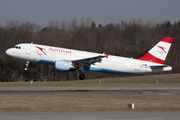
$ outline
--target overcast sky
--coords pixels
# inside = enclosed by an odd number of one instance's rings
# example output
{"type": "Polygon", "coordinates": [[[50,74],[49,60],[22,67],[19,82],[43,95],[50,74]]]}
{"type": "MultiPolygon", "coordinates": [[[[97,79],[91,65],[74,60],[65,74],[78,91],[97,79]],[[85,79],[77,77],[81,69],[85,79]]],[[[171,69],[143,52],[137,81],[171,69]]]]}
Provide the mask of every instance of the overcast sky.
{"type": "Polygon", "coordinates": [[[121,20],[128,21],[134,18],[136,19],[141,18],[145,23],[149,20],[159,22],[169,20],[173,23],[180,20],[180,0],[0,0],[0,25],[4,25],[10,20],[17,20],[21,22],[33,22],[44,27],[48,25],[50,21],[54,21],[58,20],[60,23],[63,19],[67,21],[72,21],[75,17],[79,23],[82,17],[86,18],[89,17],[95,21],[96,25],[100,24],[105,25],[111,23],[120,23],[121,20]]]}

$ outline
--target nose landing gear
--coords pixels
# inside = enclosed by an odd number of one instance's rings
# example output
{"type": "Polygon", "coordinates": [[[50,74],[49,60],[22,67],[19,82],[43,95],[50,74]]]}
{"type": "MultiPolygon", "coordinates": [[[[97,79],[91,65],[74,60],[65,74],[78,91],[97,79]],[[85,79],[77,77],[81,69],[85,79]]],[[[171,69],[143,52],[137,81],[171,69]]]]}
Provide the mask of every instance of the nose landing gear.
{"type": "Polygon", "coordinates": [[[26,72],[29,65],[29,61],[27,61],[25,65],[25,70],[26,72]]]}

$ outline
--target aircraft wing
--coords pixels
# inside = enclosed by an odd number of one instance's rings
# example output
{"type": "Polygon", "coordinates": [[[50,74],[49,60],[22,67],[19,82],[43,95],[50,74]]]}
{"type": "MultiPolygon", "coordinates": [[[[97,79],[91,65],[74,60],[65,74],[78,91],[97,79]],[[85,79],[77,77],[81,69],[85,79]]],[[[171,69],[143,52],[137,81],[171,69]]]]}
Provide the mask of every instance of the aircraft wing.
{"type": "Polygon", "coordinates": [[[83,64],[84,65],[88,65],[88,66],[92,64],[95,64],[96,62],[100,62],[103,60],[100,58],[104,58],[104,57],[108,58],[109,54],[107,55],[101,55],[93,57],[92,57],[81,59],[71,61],[73,64],[78,65],[83,64]]]}

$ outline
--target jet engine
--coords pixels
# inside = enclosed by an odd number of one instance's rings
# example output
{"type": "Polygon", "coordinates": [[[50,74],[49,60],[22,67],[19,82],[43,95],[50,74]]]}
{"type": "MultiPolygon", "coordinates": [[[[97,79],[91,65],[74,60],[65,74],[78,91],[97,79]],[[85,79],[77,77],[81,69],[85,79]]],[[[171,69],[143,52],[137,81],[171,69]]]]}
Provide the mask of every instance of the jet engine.
{"type": "Polygon", "coordinates": [[[56,60],[55,63],[55,71],[60,72],[64,72],[76,70],[74,66],[73,66],[71,62],[64,61],[58,60],[56,60]]]}

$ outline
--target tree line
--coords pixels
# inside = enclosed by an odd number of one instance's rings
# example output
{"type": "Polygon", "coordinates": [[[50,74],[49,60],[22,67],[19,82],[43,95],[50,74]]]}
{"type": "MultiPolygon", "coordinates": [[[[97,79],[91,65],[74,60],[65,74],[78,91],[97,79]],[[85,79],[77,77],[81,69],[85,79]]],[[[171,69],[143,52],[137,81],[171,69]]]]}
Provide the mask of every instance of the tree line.
{"type": "MultiPolygon", "coordinates": [[[[32,79],[37,80],[74,80],[78,79],[79,73],[78,71],[74,71],[65,73],[59,73],[54,71],[54,67],[52,66],[35,63],[31,63],[28,71],[24,71],[25,62],[15,60],[10,58],[5,54],[5,50],[19,43],[28,43],[32,42],[37,44],[41,44],[59,47],[63,47],[67,48],[87,51],[100,53],[104,53],[119,56],[138,58],[142,56],[157,43],[164,37],[173,37],[174,39],[173,43],[165,63],[173,67],[173,70],[169,73],[179,73],[180,71],[180,31],[180,21],[173,23],[167,20],[162,22],[157,23],[153,21],[149,21],[145,23],[140,19],[133,19],[129,21],[123,21],[123,20],[116,24],[112,23],[105,25],[97,24],[89,17],[87,18],[81,18],[80,22],[75,18],[71,21],[62,20],[61,22],[57,21],[51,21],[46,27],[42,28],[37,24],[28,22],[24,23],[19,21],[8,21],[6,25],[0,27],[0,81],[5,81],[28,80],[32,79]]],[[[103,73],[91,72],[85,72],[87,78],[110,77],[120,75],[107,74],[103,73]]]]}

